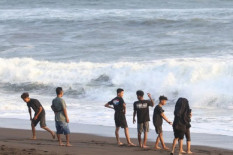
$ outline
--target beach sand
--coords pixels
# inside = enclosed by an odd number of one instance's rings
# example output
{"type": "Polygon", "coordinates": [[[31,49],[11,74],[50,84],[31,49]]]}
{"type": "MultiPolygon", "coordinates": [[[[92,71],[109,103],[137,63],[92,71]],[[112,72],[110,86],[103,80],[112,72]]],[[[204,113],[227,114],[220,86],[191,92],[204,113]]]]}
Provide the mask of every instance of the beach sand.
{"type": "MultiPolygon", "coordinates": [[[[160,151],[152,149],[154,144],[150,142],[147,144],[151,147],[148,149],[142,149],[138,147],[118,146],[116,144],[115,138],[97,136],[88,134],[83,134],[75,133],[71,134],[71,142],[73,147],[59,147],[57,141],[52,139],[51,135],[46,132],[42,131],[37,131],[37,140],[30,140],[31,132],[30,130],[24,130],[12,129],[0,128],[0,155],[8,155],[12,154],[17,155],[51,155],[55,154],[62,155],[82,155],[105,154],[109,154],[113,155],[124,154],[130,155],[149,154],[155,154],[166,155],[170,152],[160,150],[160,151]]],[[[192,146],[192,150],[195,154],[206,155],[233,155],[233,150],[228,150],[216,148],[201,146],[192,146]]],[[[137,143],[136,139],[131,140],[135,143],[137,143]]],[[[125,138],[121,140],[125,143],[125,138]]],[[[167,146],[171,147],[171,143],[167,146]]]]}

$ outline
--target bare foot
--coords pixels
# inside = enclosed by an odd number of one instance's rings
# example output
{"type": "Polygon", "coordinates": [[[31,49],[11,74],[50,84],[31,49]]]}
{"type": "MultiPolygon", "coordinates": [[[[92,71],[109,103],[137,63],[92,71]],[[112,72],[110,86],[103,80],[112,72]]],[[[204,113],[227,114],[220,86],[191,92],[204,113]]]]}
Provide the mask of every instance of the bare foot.
{"type": "Polygon", "coordinates": [[[155,146],[156,151],[157,150],[161,150],[162,149],[158,146],[155,146]]]}
{"type": "Polygon", "coordinates": [[[36,140],[37,138],[36,137],[32,137],[32,138],[29,139],[31,140],[36,140]]]}
{"type": "Polygon", "coordinates": [[[66,146],[62,143],[59,143],[59,146],[66,146]]]}
{"type": "Polygon", "coordinates": [[[131,142],[127,144],[129,145],[127,146],[137,146],[131,142]]]}
{"type": "Polygon", "coordinates": [[[179,154],[186,154],[186,152],[184,151],[180,151],[179,154]]]}
{"type": "Polygon", "coordinates": [[[143,149],[148,149],[149,147],[145,145],[143,145],[143,149]]]}
{"type": "Polygon", "coordinates": [[[171,150],[169,148],[165,146],[164,148],[163,146],[163,150],[171,150]]]}
{"type": "Polygon", "coordinates": [[[56,137],[56,135],[53,131],[52,138],[55,139],[56,137]]]}
{"type": "Polygon", "coordinates": [[[123,146],[124,144],[125,143],[119,142],[118,141],[118,146],[123,146]]]}
{"type": "Polygon", "coordinates": [[[188,151],[187,150],[187,154],[192,154],[194,152],[188,151]]]}
{"type": "Polygon", "coordinates": [[[67,147],[71,147],[72,145],[69,143],[66,144],[67,147]]]}

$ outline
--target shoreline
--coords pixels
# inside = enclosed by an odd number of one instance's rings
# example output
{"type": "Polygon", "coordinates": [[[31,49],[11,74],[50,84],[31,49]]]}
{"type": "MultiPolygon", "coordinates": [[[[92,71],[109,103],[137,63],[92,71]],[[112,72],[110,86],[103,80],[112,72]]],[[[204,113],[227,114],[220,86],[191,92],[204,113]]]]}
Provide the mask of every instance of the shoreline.
{"type": "MultiPolygon", "coordinates": [[[[0,155],[7,154],[21,154],[44,155],[56,155],[54,154],[63,155],[78,155],[76,154],[85,155],[110,153],[114,155],[122,154],[133,155],[146,154],[150,154],[154,153],[164,155],[169,154],[169,151],[159,150],[153,150],[154,142],[148,142],[149,149],[142,149],[138,147],[134,147],[122,146],[121,147],[117,146],[115,138],[99,136],[88,134],[74,133],[71,135],[71,139],[72,147],[64,147],[58,146],[57,140],[53,140],[50,134],[44,131],[37,131],[37,140],[30,140],[31,132],[30,130],[9,129],[5,128],[0,128],[0,146],[1,148],[0,155]]],[[[192,151],[196,154],[204,155],[215,154],[220,154],[229,155],[233,154],[233,150],[222,149],[218,148],[202,146],[194,145],[196,146],[192,146],[192,151]]],[[[137,144],[137,139],[133,138],[132,141],[137,144]]],[[[126,143],[125,139],[122,138],[122,142],[126,143]]],[[[171,148],[171,143],[166,145],[171,148]]],[[[177,146],[176,153],[178,153],[177,146]]]]}
{"type": "MultiPolygon", "coordinates": [[[[217,135],[210,134],[196,133],[191,133],[192,145],[196,145],[206,147],[212,147],[216,148],[223,149],[233,150],[232,145],[233,141],[233,137],[231,136],[217,135]]],[[[115,136],[114,133],[115,127],[110,127],[94,125],[72,123],[71,123],[70,122],[70,127],[72,135],[73,134],[85,134],[109,138],[114,138],[115,140],[115,136]]],[[[16,119],[0,118],[0,128],[2,129],[23,130],[29,130],[30,132],[30,121],[18,119],[16,119]]],[[[168,131],[164,131],[164,137],[165,143],[172,143],[173,137],[174,139],[173,132],[168,131]]],[[[150,131],[148,134],[148,142],[150,142],[154,143],[156,139],[156,134],[152,127],[150,127],[150,131]]],[[[129,128],[131,138],[137,138],[137,132],[136,128],[129,128]]],[[[53,121],[47,121],[47,126],[51,129],[55,131],[55,125],[53,121]]],[[[124,139],[124,133],[122,129],[120,131],[120,137],[124,139]]],[[[37,131],[42,131],[38,125],[36,128],[37,131]]]]}

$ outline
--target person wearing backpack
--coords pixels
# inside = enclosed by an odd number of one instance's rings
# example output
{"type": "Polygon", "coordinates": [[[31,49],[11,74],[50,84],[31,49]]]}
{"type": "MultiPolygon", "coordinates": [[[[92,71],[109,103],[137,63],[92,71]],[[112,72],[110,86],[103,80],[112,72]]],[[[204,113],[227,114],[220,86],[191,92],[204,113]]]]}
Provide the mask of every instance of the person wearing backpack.
{"type": "Polygon", "coordinates": [[[55,119],[57,134],[57,136],[59,143],[60,146],[64,146],[61,139],[61,134],[64,134],[66,137],[66,146],[73,146],[70,143],[69,138],[70,132],[69,125],[68,127],[69,120],[67,111],[67,107],[65,102],[63,98],[63,92],[62,87],[57,87],[56,90],[57,97],[52,101],[52,105],[51,107],[55,114],[55,119]]]}

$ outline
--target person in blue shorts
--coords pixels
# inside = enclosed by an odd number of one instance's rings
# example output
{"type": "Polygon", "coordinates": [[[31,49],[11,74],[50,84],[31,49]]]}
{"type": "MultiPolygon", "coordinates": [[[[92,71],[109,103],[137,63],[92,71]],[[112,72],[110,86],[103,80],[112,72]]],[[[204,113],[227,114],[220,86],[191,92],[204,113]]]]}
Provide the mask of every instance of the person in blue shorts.
{"type": "Polygon", "coordinates": [[[61,87],[57,87],[56,90],[57,97],[52,101],[52,105],[51,107],[55,114],[55,119],[57,134],[57,136],[59,143],[60,146],[64,146],[61,139],[61,134],[64,134],[66,137],[66,146],[73,146],[70,143],[69,137],[70,133],[70,130],[68,125],[69,121],[67,110],[67,107],[65,102],[63,98],[63,91],[61,87]]]}

